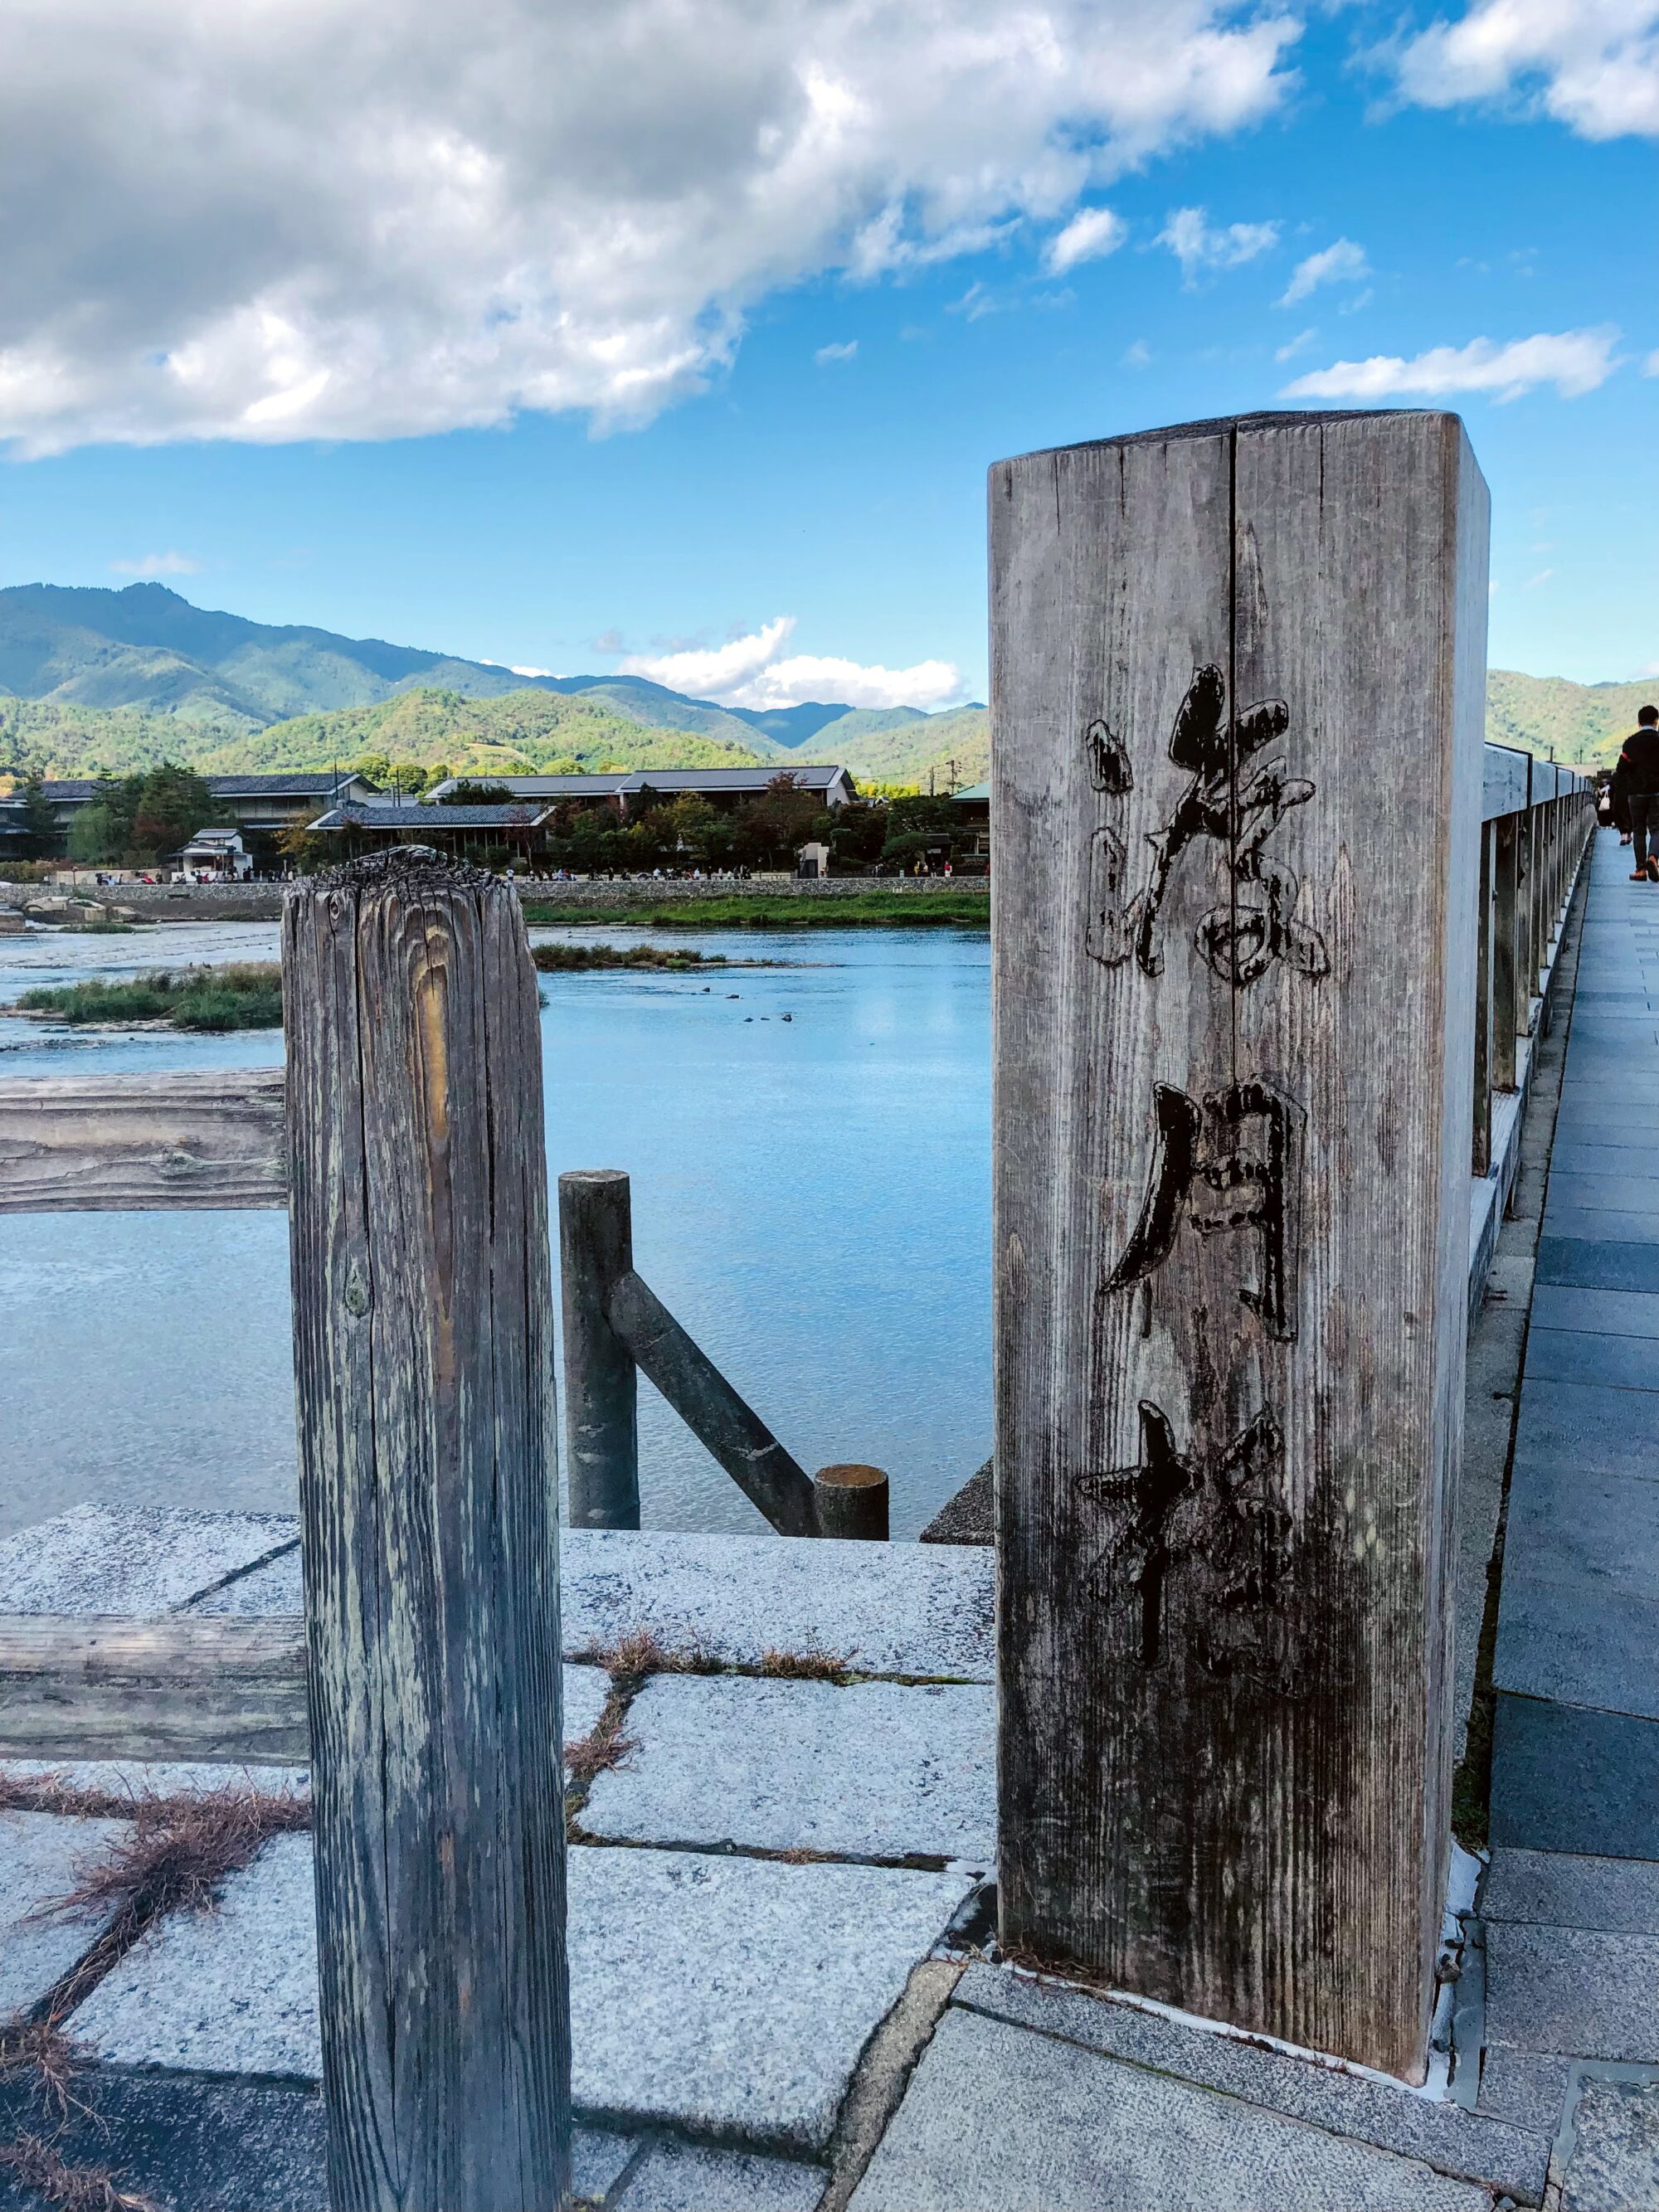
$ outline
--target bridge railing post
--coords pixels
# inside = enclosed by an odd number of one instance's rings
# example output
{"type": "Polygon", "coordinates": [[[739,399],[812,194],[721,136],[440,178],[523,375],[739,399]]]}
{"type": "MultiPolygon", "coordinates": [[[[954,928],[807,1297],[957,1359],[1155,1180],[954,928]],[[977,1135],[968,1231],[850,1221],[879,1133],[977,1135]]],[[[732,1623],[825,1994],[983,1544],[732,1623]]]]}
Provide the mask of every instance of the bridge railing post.
{"type": "Polygon", "coordinates": [[[990,471],[995,849],[994,1190],[1000,1646],[1000,1917],[1004,1945],[1188,2010],[1421,2078],[1449,1840],[1452,1512],[1460,1451],[1467,1302],[1478,833],[1482,803],[1487,495],[1459,422],[1427,413],[1240,418],[1024,456],[990,471]]]}
{"type": "Polygon", "coordinates": [[[636,1365],[632,1353],[611,1326],[606,1312],[614,1287],[633,1267],[630,1183],[621,1170],[562,1172],[559,1179],[562,1316],[564,1346],[566,1468],[568,1518],[574,1527],[637,1529],[640,1526],[636,1365]]]}
{"type": "Polygon", "coordinates": [[[557,2212],[569,2202],[570,2115],[551,1313],[538,994],[518,900],[508,885],[428,853],[404,851],[356,863],[294,891],[283,921],[289,1201],[328,2174],[334,2212],[557,2212]]]}

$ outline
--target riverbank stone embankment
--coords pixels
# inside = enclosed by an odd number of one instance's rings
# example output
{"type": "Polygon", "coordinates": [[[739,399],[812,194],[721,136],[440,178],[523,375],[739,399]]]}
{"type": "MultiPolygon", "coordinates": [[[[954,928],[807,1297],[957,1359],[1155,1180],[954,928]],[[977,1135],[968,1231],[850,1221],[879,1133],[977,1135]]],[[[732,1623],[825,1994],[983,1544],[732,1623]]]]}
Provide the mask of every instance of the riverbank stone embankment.
{"type": "MultiPolygon", "coordinates": [[[[988,880],[982,878],[772,878],[732,881],[673,879],[543,881],[521,879],[515,885],[526,904],[591,910],[597,921],[646,905],[654,908],[745,898],[785,899],[820,905],[875,894],[911,900],[965,896],[988,899],[988,880]]],[[[277,881],[261,881],[239,884],[148,885],[124,883],[90,895],[100,903],[120,908],[139,921],[269,921],[281,917],[284,885],[277,881]]],[[[0,883],[0,907],[21,910],[56,896],[50,886],[0,883]]]]}

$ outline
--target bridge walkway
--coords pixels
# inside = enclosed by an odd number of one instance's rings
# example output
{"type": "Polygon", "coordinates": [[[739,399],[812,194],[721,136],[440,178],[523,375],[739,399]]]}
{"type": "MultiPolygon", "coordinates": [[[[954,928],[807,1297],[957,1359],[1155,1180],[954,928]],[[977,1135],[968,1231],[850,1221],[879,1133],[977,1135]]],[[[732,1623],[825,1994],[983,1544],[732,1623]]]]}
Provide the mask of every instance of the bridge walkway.
{"type": "Polygon", "coordinates": [[[1659,2203],[1659,887],[1629,881],[1629,850],[1605,830],[1595,838],[1542,1219],[1510,1481],[1493,1674],[1497,1696],[1491,1802],[1492,1866],[1484,1886],[1487,2004],[1480,2108],[1524,2124],[1553,2124],[1568,2204],[1600,2205],[1595,2172],[1607,2166],[1610,2203],[1659,2203]],[[1632,2170],[1645,2172],[1651,2191],[1632,2197],[1632,2170]]]}

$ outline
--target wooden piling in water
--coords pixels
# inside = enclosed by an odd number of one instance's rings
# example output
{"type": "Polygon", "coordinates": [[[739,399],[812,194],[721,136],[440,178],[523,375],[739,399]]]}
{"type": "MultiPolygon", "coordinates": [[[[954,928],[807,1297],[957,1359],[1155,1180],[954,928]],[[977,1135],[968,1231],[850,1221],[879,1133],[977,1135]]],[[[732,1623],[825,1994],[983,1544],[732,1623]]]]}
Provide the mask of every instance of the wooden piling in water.
{"type": "Polygon", "coordinates": [[[565,1391],[566,1476],[568,1519],[574,1527],[637,1529],[640,1526],[636,1368],[634,1356],[611,1327],[606,1312],[615,1284],[633,1271],[630,1181],[623,1170],[600,1170],[562,1173],[558,1184],[565,1391]]]}
{"type": "Polygon", "coordinates": [[[338,2212],[554,2212],[569,2202],[569,2072],[550,1294],[538,995],[519,903],[510,887],[465,867],[407,851],[356,864],[292,893],[283,921],[291,1242],[330,2201],[338,2212]]]}
{"type": "Polygon", "coordinates": [[[1468,1274],[1474,994],[1486,599],[1486,491],[1456,417],[1425,413],[1244,417],[1024,456],[990,471],[995,1005],[994,1231],[1000,1652],[1000,1913],[1004,1945],[1190,2010],[1421,2078],[1449,1843],[1452,1505],[1460,1447],[1468,1274]]]}

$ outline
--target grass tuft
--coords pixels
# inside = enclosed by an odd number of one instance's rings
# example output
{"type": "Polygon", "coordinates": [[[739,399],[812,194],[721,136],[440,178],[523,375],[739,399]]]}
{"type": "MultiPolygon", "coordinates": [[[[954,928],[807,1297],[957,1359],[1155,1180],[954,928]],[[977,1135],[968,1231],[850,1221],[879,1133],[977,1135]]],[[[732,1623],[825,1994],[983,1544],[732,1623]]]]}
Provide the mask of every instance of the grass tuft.
{"type": "Polygon", "coordinates": [[[708,1674],[721,1671],[721,1661],[700,1645],[674,1650],[662,1644],[652,1631],[641,1631],[620,1639],[617,1644],[598,1656],[617,1687],[631,1692],[653,1674],[708,1674]]]}
{"type": "Polygon", "coordinates": [[[785,1679],[828,1681],[844,1685],[853,1671],[848,1660],[820,1651],[793,1653],[769,1648],[763,1654],[758,1672],[762,1676],[785,1679]]]}
{"type": "Polygon", "coordinates": [[[74,1025],[149,1021],[166,1022],[184,1030],[215,1032],[282,1025],[281,970],[278,963],[234,963],[220,965],[155,969],[121,981],[86,981],[69,985],[33,988],[15,1002],[22,1011],[50,1015],[74,1025]]]}
{"type": "Polygon", "coordinates": [[[307,1830],[313,1822],[310,1801],[291,1795],[233,1788],[195,1797],[133,1798],[124,1809],[131,1832],[76,1869],[76,1886],[66,1895],[40,1909],[40,1917],[82,1911],[109,1916],[106,1929],[52,1995],[52,2019],[65,2017],[154,1923],[171,1911],[212,1910],[219,1881],[247,1865],[270,1836],[307,1830]]]}
{"type": "Polygon", "coordinates": [[[20,2014],[0,2024],[0,2077],[22,2075],[44,2105],[55,2110],[60,2121],[67,2118],[73,2099],[70,2086],[79,2054],[73,2042],[51,2021],[27,2021],[20,2014]]]}
{"type": "Polygon", "coordinates": [[[563,1757],[572,1788],[586,1790],[599,1773],[620,1765],[628,1754],[636,1748],[635,1742],[623,1734],[625,1699],[613,1695],[596,1726],[587,1736],[565,1745],[563,1757]]]}
{"type": "Polygon", "coordinates": [[[532,949],[535,968],[544,972],[577,972],[597,969],[635,969],[684,971],[728,965],[725,955],[708,954],[689,948],[678,949],[644,945],[627,948],[607,945],[539,944],[532,949]]]}
{"type": "Polygon", "coordinates": [[[118,2186],[112,2167],[68,2165],[52,2145],[35,2135],[20,2135],[14,2142],[0,2146],[0,2168],[11,2172],[22,2188],[30,2191],[58,2212],[162,2212],[155,2200],[118,2186]]]}
{"type": "Polygon", "coordinates": [[[652,902],[648,896],[603,910],[586,904],[526,902],[524,910],[527,923],[562,926],[591,925],[596,921],[674,929],[726,927],[784,928],[814,927],[950,926],[988,929],[990,901],[985,893],[880,890],[831,897],[764,894],[689,899],[669,905],[652,902]]]}

